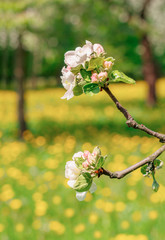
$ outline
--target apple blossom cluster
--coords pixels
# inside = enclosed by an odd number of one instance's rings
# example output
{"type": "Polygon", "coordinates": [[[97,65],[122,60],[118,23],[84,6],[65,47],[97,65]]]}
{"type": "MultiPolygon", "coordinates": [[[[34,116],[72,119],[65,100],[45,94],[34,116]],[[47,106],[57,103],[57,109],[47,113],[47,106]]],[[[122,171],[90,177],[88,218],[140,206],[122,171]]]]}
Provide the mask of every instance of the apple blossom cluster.
{"type": "Polygon", "coordinates": [[[86,41],[86,44],[82,47],[78,47],[73,51],[69,51],[65,53],[65,61],[64,61],[67,66],[62,68],[62,75],[61,77],[63,86],[67,90],[62,99],[70,99],[74,96],[78,96],[84,93],[88,95],[98,94],[102,88],[106,86],[110,83],[116,82],[135,83],[134,80],[128,77],[123,73],[116,70],[111,71],[114,64],[115,59],[112,57],[105,58],[105,52],[103,47],[99,44],[93,44],[89,41],[86,41]]]}
{"type": "Polygon", "coordinates": [[[65,177],[70,180],[67,181],[68,185],[75,190],[76,190],[76,197],[79,201],[83,201],[85,198],[88,191],[92,193],[97,189],[96,185],[93,181],[93,178],[97,176],[97,171],[102,168],[106,158],[106,156],[101,156],[101,152],[99,148],[100,147],[95,147],[92,153],[88,151],[80,152],[74,154],[72,158],[72,161],[68,161],[66,164],[65,169],[65,177]]]}

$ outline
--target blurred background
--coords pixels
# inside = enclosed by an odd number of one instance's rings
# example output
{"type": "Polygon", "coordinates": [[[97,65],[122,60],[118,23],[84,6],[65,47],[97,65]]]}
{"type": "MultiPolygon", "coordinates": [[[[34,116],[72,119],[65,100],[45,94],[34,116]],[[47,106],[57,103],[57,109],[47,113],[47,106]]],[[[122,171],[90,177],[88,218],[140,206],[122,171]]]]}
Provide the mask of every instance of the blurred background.
{"type": "MultiPolygon", "coordinates": [[[[161,146],[158,140],[152,138],[141,132],[127,127],[124,117],[119,113],[104,91],[92,97],[82,96],[74,98],[68,101],[60,99],[66,91],[62,88],[60,77],[62,68],[64,64],[64,52],[85,44],[85,40],[102,44],[108,56],[112,56],[117,60],[114,68],[122,71],[137,81],[136,85],[116,84],[109,86],[115,95],[137,121],[146,125],[153,130],[165,133],[164,117],[165,97],[165,4],[164,0],[63,0],[0,0],[0,150],[0,240],[31,240],[73,239],[77,240],[88,239],[129,240],[163,240],[165,235],[164,223],[165,215],[165,189],[164,168],[156,174],[156,178],[160,185],[160,190],[156,193],[151,192],[152,179],[143,177],[138,170],[121,180],[110,180],[105,175],[95,181],[98,187],[97,191],[92,195],[88,193],[84,202],[77,202],[74,191],[68,188],[64,175],[65,162],[70,160],[75,152],[86,150],[92,151],[95,146],[100,145],[103,155],[108,154],[108,158],[105,167],[111,171],[121,170],[141,160],[155,151],[161,146]]],[[[163,153],[159,158],[164,161],[163,153]]]]}

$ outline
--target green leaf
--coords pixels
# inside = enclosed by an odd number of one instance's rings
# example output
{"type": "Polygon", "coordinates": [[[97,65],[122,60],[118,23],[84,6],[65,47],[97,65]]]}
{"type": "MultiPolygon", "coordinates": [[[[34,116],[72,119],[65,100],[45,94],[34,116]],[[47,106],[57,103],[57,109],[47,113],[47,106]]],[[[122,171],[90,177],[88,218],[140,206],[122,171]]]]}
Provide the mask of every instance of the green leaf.
{"type": "Polygon", "coordinates": [[[80,175],[77,179],[75,183],[73,188],[77,191],[80,192],[88,191],[90,188],[92,184],[92,178],[90,174],[88,173],[84,173],[80,175]]]}
{"type": "Polygon", "coordinates": [[[87,67],[87,71],[90,71],[95,69],[103,65],[104,59],[105,58],[98,57],[96,58],[92,58],[89,62],[87,67]]]}
{"type": "Polygon", "coordinates": [[[105,160],[106,159],[101,156],[98,160],[96,168],[99,169],[104,165],[105,160]]]}
{"type": "Polygon", "coordinates": [[[116,60],[112,57],[109,57],[104,60],[105,61],[109,61],[114,62],[116,60]]]}
{"type": "Polygon", "coordinates": [[[74,96],[78,96],[82,94],[83,94],[83,90],[81,86],[78,85],[73,88],[73,92],[74,96]]]}
{"type": "Polygon", "coordinates": [[[71,68],[71,72],[75,75],[77,75],[80,71],[80,70],[82,67],[82,65],[79,65],[73,68],[71,68]]]}
{"type": "Polygon", "coordinates": [[[81,75],[85,81],[90,82],[91,81],[91,77],[92,75],[91,71],[86,71],[85,69],[81,69],[80,71],[81,75]]]}
{"type": "Polygon", "coordinates": [[[163,162],[161,160],[157,159],[154,160],[154,165],[156,169],[158,169],[162,168],[163,164],[163,162]]]}
{"type": "Polygon", "coordinates": [[[148,166],[149,165],[145,165],[141,168],[141,172],[144,176],[145,175],[149,172],[147,170],[148,166]]]}
{"type": "Polygon", "coordinates": [[[85,85],[84,84],[83,89],[85,94],[93,96],[91,95],[96,94],[100,92],[100,88],[99,88],[98,84],[94,83],[89,83],[85,85]]]}
{"type": "Polygon", "coordinates": [[[83,161],[84,163],[84,159],[80,157],[75,157],[77,158],[74,158],[76,164],[79,169],[80,169],[84,168],[82,166],[83,161]]]}
{"type": "Polygon", "coordinates": [[[115,70],[111,72],[110,77],[110,82],[124,82],[129,84],[133,84],[135,83],[135,79],[134,81],[132,78],[130,78],[123,73],[118,71],[119,70],[115,70]]]}
{"type": "Polygon", "coordinates": [[[159,188],[159,186],[158,182],[154,179],[152,186],[153,191],[157,192],[159,188]]]}

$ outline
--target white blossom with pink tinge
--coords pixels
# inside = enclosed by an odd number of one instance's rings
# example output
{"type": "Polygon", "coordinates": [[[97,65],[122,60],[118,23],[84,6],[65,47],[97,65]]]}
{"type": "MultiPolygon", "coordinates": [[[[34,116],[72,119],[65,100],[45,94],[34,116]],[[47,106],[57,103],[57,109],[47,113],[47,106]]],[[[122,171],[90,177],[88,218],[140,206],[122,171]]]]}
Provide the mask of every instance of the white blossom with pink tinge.
{"type": "Polygon", "coordinates": [[[62,82],[62,83],[64,87],[67,91],[61,99],[65,99],[65,97],[68,101],[70,99],[74,96],[73,92],[73,89],[75,85],[75,77],[73,73],[71,71],[64,67],[62,70],[63,75],[61,76],[62,82]]]}
{"type": "Polygon", "coordinates": [[[102,45],[98,44],[94,44],[93,47],[93,51],[99,56],[103,53],[105,53],[104,48],[103,49],[102,45]]]}
{"type": "Polygon", "coordinates": [[[81,48],[82,47],[78,47],[74,50],[76,51],[69,51],[65,53],[65,64],[67,64],[69,66],[74,68],[75,67],[82,64],[83,66],[85,62],[86,61],[90,59],[90,56],[93,52],[93,46],[91,42],[86,40],[86,44],[81,48]]]}

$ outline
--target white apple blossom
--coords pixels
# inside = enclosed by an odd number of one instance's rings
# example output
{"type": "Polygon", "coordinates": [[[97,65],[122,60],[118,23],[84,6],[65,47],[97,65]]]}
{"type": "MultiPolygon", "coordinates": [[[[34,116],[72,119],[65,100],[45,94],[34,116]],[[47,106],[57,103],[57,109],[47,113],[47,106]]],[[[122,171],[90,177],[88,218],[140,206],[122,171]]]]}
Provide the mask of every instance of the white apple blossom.
{"type": "Polygon", "coordinates": [[[77,168],[75,161],[69,161],[66,163],[65,170],[65,177],[69,179],[70,180],[76,180],[80,174],[80,169],[77,168]]]}
{"type": "MultiPolygon", "coordinates": [[[[75,161],[69,161],[66,163],[65,170],[65,177],[69,179],[67,183],[71,188],[74,188],[74,186],[78,177],[80,174],[80,169],[77,168],[75,161]]],[[[81,192],[77,192],[76,190],[76,197],[79,201],[83,201],[85,199],[87,192],[88,191],[81,192]]],[[[95,183],[92,183],[92,184],[89,190],[92,194],[97,188],[95,183]]],[[[77,152],[79,153],[74,154],[73,159],[74,157],[78,157],[82,156],[83,153],[81,152],[77,152]]]]}
{"type": "Polygon", "coordinates": [[[75,162],[75,158],[79,158],[83,157],[83,155],[84,153],[80,151],[76,153],[75,153],[72,158],[75,162]]]}
{"type": "Polygon", "coordinates": [[[91,42],[90,41],[86,41],[86,44],[81,48],[82,47],[78,47],[74,50],[76,51],[69,51],[65,53],[65,64],[67,64],[69,66],[74,68],[75,67],[82,64],[83,66],[85,62],[85,61],[89,60],[90,56],[93,52],[93,46],[91,42]]]}
{"type": "Polygon", "coordinates": [[[73,73],[66,68],[64,67],[62,70],[63,75],[61,76],[62,82],[62,83],[64,87],[67,91],[61,99],[65,99],[66,98],[68,100],[74,96],[73,91],[73,89],[75,85],[75,77],[73,73]]]}

